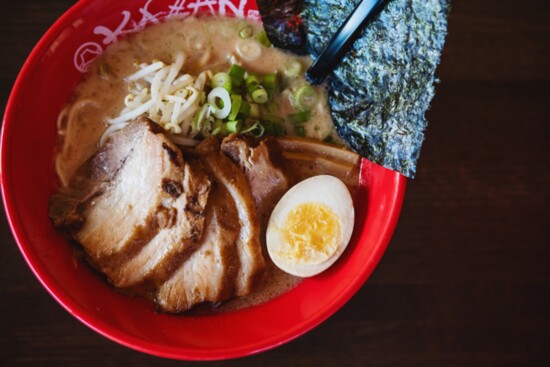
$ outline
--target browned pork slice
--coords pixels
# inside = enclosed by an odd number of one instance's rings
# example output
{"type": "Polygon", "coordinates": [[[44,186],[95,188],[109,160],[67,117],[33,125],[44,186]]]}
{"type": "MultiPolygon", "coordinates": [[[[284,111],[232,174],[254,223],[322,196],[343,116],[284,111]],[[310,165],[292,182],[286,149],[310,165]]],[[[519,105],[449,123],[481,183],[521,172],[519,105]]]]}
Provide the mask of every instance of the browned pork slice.
{"type": "Polygon", "coordinates": [[[240,265],[236,244],[240,230],[237,210],[233,200],[223,185],[215,185],[208,200],[204,235],[199,247],[174,273],[168,280],[159,287],[156,297],[157,304],[166,312],[183,312],[200,303],[207,302],[219,302],[233,297],[235,293],[237,272],[240,265]]]}
{"type": "Polygon", "coordinates": [[[205,140],[196,148],[196,152],[200,155],[204,164],[215,179],[217,184],[225,187],[235,204],[237,211],[237,217],[232,220],[240,224],[240,229],[236,244],[240,265],[237,275],[235,296],[241,296],[248,295],[262,284],[265,279],[266,267],[259,240],[260,228],[254,201],[249,184],[239,168],[221,152],[219,142],[213,138],[205,140]]]}
{"type": "Polygon", "coordinates": [[[227,138],[222,142],[221,149],[243,172],[251,188],[251,191],[255,201],[257,211],[263,229],[266,227],[269,216],[277,203],[284,194],[290,187],[292,180],[291,173],[283,167],[280,153],[277,145],[273,145],[274,141],[270,139],[259,141],[249,137],[240,136],[235,134],[227,138]]]}
{"type": "Polygon", "coordinates": [[[55,225],[69,232],[72,238],[82,245],[92,264],[107,275],[116,286],[128,286],[144,281],[148,277],[155,276],[156,265],[161,266],[168,257],[184,254],[199,242],[204,224],[204,210],[210,186],[208,177],[183,160],[182,152],[165,136],[157,125],[144,118],[132,123],[113,135],[105,145],[83,165],[69,185],[50,200],[50,215],[55,225]],[[159,255],[138,275],[132,275],[130,282],[127,271],[121,271],[131,261],[148,250],[149,245],[160,241],[170,249],[159,255]]]}
{"type": "MultiPolygon", "coordinates": [[[[190,162],[186,162],[183,171],[183,179],[177,183],[173,182],[174,187],[170,198],[162,203],[162,207],[167,209],[170,214],[168,220],[168,225],[163,226],[139,252],[125,262],[117,263],[101,268],[109,277],[117,287],[126,288],[138,286],[146,286],[152,289],[165,281],[169,276],[199,245],[203,232],[205,217],[205,209],[210,189],[210,181],[200,168],[190,162]]],[[[161,186],[165,184],[161,182],[161,186]]]]}
{"type": "Polygon", "coordinates": [[[253,138],[232,135],[224,139],[221,150],[236,164],[242,169],[251,187],[258,211],[264,223],[279,200],[290,187],[300,181],[316,175],[325,174],[337,177],[345,183],[352,194],[356,192],[359,182],[360,156],[346,149],[333,145],[306,139],[289,137],[279,138],[269,137],[259,141],[253,138]]]}

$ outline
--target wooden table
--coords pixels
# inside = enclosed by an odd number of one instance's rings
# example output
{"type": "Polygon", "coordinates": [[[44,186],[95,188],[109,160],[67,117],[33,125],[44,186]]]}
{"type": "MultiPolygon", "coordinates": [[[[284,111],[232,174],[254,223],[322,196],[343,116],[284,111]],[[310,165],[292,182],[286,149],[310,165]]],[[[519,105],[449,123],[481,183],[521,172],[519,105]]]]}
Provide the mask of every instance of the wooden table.
{"type": "MultiPolygon", "coordinates": [[[[352,300],[328,321],[299,339],[269,352],[240,360],[205,364],[215,366],[525,366],[550,366],[550,249],[549,222],[550,54],[550,8],[547,0],[454,0],[446,47],[439,73],[442,82],[428,114],[430,124],[416,179],[409,183],[401,218],[388,250],[374,274],[352,300]]],[[[51,298],[31,273],[19,252],[2,214],[0,237],[1,242],[0,365],[105,366],[179,366],[192,364],[161,359],[139,353],[109,341],[78,322],[51,298]]],[[[2,56],[0,63],[1,101],[3,108],[18,71],[33,46],[45,31],[74,1],[68,0],[21,0],[3,2],[0,25],[2,56]]]]}

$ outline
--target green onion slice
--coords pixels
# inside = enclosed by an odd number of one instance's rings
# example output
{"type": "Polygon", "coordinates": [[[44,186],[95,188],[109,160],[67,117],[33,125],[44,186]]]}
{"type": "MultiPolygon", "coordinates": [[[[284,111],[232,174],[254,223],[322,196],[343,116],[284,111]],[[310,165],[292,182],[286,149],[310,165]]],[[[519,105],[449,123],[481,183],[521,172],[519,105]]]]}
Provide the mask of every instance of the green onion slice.
{"type": "Polygon", "coordinates": [[[311,86],[307,85],[299,88],[295,95],[295,100],[297,107],[301,110],[311,110],[315,104],[317,99],[317,93],[315,89],[311,86]]]}
{"type": "Polygon", "coordinates": [[[242,102],[242,96],[236,94],[232,94],[234,95],[231,95],[231,110],[228,116],[228,120],[235,120],[237,117],[238,113],[239,113],[242,102]]]}
{"type": "Polygon", "coordinates": [[[269,98],[268,94],[266,90],[262,88],[258,88],[251,93],[251,97],[254,102],[260,104],[266,103],[267,102],[269,98]]]}
{"type": "Polygon", "coordinates": [[[287,77],[295,77],[299,76],[302,70],[302,64],[297,60],[291,60],[285,65],[284,70],[284,75],[287,77]]]}
{"type": "Polygon", "coordinates": [[[269,74],[267,74],[263,76],[262,84],[265,89],[272,90],[277,90],[278,86],[277,78],[277,74],[273,73],[269,74]]]}
{"type": "Polygon", "coordinates": [[[222,87],[229,91],[230,93],[231,89],[231,78],[227,73],[223,72],[219,72],[212,77],[212,86],[213,88],[218,87],[222,87]]]}
{"type": "Polygon", "coordinates": [[[192,124],[193,129],[196,130],[200,131],[202,127],[202,122],[207,115],[208,109],[209,109],[209,105],[208,104],[204,104],[195,115],[192,124]]]}
{"type": "Polygon", "coordinates": [[[260,82],[257,76],[253,74],[251,74],[246,78],[245,82],[248,92],[251,93],[260,87],[260,82]]]}
{"type": "Polygon", "coordinates": [[[230,76],[232,84],[238,87],[242,85],[244,77],[246,70],[240,66],[236,64],[232,64],[232,65],[227,74],[230,76]]]}
{"type": "Polygon", "coordinates": [[[258,138],[264,135],[265,129],[263,125],[258,121],[255,122],[255,123],[246,129],[241,131],[241,134],[244,134],[249,133],[253,135],[258,138]]]}
{"type": "Polygon", "coordinates": [[[227,90],[222,87],[216,87],[209,93],[207,98],[213,114],[216,118],[220,119],[224,119],[228,116],[231,111],[231,99],[229,94],[227,90]]]}
{"type": "Polygon", "coordinates": [[[237,121],[229,121],[225,124],[226,130],[228,134],[235,133],[239,133],[242,127],[242,122],[239,120],[235,120],[237,121]]]}
{"type": "Polygon", "coordinates": [[[251,113],[251,105],[246,101],[241,98],[241,103],[237,117],[238,116],[239,118],[246,119],[251,113]]]}
{"type": "Polygon", "coordinates": [[[213,117],[211,116],[202,120],[200,124],[200,129],[199,129],[202,136],[207,137],[211,135],[213,129],[213,125],[215,121],[213,117]]]}
{"type": "Polygon", "coordinates": [[[252,36],[253,32],[253,28],[249,25],[244,25],[239,31],[239,36],[244,39],[245,38],[249,38],[252,36]]]}

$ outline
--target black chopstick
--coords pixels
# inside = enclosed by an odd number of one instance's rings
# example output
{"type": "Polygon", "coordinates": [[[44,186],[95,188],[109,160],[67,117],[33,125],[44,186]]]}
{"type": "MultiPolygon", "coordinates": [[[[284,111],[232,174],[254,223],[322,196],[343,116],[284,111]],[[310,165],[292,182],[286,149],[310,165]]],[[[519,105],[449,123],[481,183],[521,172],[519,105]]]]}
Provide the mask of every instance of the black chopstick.
{"type": "Polygon", "coordinates": [[[306,72],[306,76],[309,82],[313,84],[319,84],[323,82],[326,77],[334,68],[347,51],[351,45],[360,30],[370,22],[379,12],[387,2],[389,0],[363,0],[357,6],[330,40],[306,72]]]}

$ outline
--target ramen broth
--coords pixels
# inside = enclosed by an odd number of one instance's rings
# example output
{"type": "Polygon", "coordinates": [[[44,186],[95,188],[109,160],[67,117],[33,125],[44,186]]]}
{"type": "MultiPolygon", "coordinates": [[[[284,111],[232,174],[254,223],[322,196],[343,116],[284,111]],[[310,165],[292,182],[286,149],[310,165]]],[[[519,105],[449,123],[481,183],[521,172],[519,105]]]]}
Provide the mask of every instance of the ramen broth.
{"type": "MultiPolygon", "coordinates": [[[[262,31],[261,26],[239,19],[214,17],[202,18],[189,17],[184,19],[173,19],[147,28],[114,43],[93,64],[90,72],[77,87],[70,103],[61,114],[58,123],[60,142],[56,163],[56,170],[62,184],[66,185],[78,167],[97,150],[99,141],[106,128],[106,119],[118,116],[124,108],[124,100],[131,86],[124,79],[139,70],[138,65],[143,63],[152,64],[156,59],[168,64],[174,63],[178,53],[183,52],[186,58],[181,71],[195,76],[208,69],[214,73],[228,70],[233,62],[254,73],[263,74],[276,72],[281,73],[289,63],[298,61],[304,71],[311,62],[310,57],[299,57],[275,48],[263,46],[253,37],[244,39],[239,36],[239,31],[245,26],[251,27],[255,36],[262,31]],[[256,42],[262,51],[257,58],[247,57],[244,42],[256,42]]],[[[299,283],[300,279],[284,273],[275,267],[267,256],[269,276],[265,287],[249,296],[227,302],[217,308],[226,310],[245,307],[271,299],[287,291],[299,283]]],[[[326,99],[322,96],[311,111],[311,118],[304,125],[306,137],[322,140],[330,136],[336,138],[326,99]]],[[[292,100],[292,91],[306,83],[302,70],[301,75],[285,79],[285,88],[275,100],[278,106],[279,115],[284,116],[295,111],[292,100]]],[[[288,135],[295,135],[293,125],[286,121],[284,126],[288,135]]],[[[321,87],[316,87],[319,95],[325,94],[321,87]]]]}

